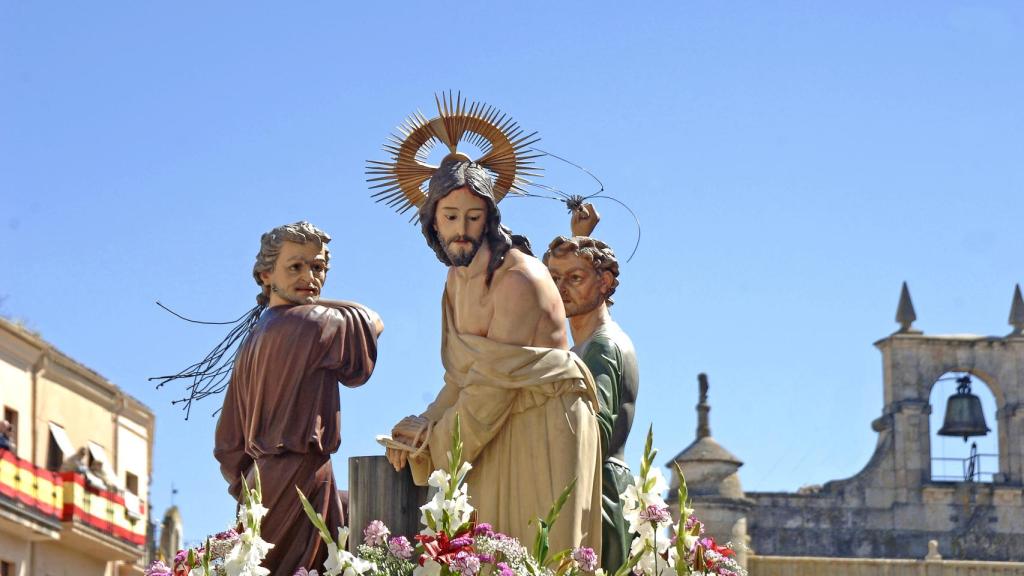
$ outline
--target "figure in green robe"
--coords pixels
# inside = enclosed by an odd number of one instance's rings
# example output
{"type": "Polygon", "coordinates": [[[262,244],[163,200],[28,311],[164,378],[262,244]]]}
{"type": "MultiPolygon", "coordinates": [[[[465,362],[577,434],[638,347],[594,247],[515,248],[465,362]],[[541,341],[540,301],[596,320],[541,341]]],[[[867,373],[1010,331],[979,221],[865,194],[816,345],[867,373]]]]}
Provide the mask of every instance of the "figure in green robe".
{"type": "MultiPolygon", "coordinates": [[[[622,514],[620,495],[631,481],[631,473],[623,458],[624,447],[632,425],[639,381],[636,354],[631,340],[611,317],[608,309],[613,303],[612,296],[618,284],[619,267],[614,252],[603,242],[586,236],[560,237],[551,243],[543,259],[561,294],[575,345],[572,350],[580,356],[594,378],[599,400],[598,421],[601,435],[602,473],[602,566],[607,573],[613,573],[627,560],[631,537],[622,514]]],[[[584,209],[597,216],[588,204],[584,209]]],[[[578,218],[574,216],[574,232],[578,218]]]]}

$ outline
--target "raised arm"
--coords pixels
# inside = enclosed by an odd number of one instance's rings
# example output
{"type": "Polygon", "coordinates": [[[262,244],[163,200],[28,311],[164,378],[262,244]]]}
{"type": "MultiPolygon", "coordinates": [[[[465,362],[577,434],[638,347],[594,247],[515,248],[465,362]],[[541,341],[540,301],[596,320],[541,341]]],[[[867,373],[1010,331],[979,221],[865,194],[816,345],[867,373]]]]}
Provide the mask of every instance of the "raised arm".
{"type": "Polygon", "coordinates": [[[590,236],[600,220],[600,215],[591,203],[585,203],[572,212],[570,226],[573,236],[590,236]]]}

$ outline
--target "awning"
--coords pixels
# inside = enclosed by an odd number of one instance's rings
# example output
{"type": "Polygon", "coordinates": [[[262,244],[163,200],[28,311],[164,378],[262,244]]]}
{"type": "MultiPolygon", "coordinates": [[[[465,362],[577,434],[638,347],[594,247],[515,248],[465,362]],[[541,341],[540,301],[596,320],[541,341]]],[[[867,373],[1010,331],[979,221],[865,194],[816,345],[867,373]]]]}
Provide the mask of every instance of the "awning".
{"type": "Polygon", "coordinates": [[[88,447],[92,460],[100,462],[104,468],[108,468],[108,459],[104,448],[100,445],[92,441],[88,441],[88,447]]]}
{"type": "Polygon", "coordinates": [[[143,518],[140,512],[141,503],[138,496],[126,490],[123,495],[124,497],[126,514],[132,518],[139,519],[143,518]]]}
{"type": "Polygon", "coordinates": [[[102,446],[92,441],[88,441],[88,447],[92,461],[100,463],[100,468],[105,481],[112,488],[120,488],[120,483],[116,475],[113,471],[111,464],[107,457],[105,450],[102,446]]]}
{"type": "Polygon", "coordinates": [[[62,459],[65,459],[75,453],[73,445],[64,428],[58,424],[49,421],[49,429],[52,437],[62,452],[62,459]]]}

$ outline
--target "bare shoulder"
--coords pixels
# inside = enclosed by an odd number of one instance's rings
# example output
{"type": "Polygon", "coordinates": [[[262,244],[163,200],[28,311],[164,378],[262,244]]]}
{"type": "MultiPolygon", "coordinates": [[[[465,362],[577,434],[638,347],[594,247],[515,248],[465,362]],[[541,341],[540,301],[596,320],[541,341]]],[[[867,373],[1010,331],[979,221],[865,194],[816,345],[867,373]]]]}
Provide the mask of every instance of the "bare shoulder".
{"type": "Polygon", "coordinates": [[[514,250],[509,252],[500,277],[496,273],[493,289],[494,314],[488,336],[496,340],[511,344],[540,346],[567,349],[564,321],[565,317],[561,299],[547,269],[537,259],[514,250]]]}
{"type": "Polygon", "coordinates": [[[496,276],[493,288],[495,295],[499,297],[499,301],[534,307],[548,298],[553,297],[553,284],[549,273],[540,261],[517,250],[510,250],[500,270],[500,278],[496,276]]]}

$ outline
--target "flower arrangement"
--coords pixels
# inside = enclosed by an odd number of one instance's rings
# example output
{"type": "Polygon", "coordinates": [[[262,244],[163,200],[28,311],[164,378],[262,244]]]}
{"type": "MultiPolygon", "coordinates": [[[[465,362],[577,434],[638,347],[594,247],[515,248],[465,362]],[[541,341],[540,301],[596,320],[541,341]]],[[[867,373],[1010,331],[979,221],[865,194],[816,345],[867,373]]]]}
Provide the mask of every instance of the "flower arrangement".
{"type": "MultiPolygon", "coordinates": [[[[462,460],[463,449],[459,420],[456,416],[448,468],[434,471],[427,482],[437,490],[431,500],[420,507],[422,528],[411,543],[404,535],[394,535],[380,520],[374,520],[363,530],[363,541],[354,554],[345,549],[350,528],[337,526],[334,536],[297,487],[300,504],[327,547],[328,555],[321,573],[300,566],[294,576],[603,576],[595,550],[583,547],[551,553],[547,536],[575,485],[575,480],[564,490],[545,517],[536,519],[537,533],[530,551],[519,540],[493,530],[492,525],[476,522],[465,479],[472,466],[462,460]]],[[[661,471],[654,466],[653,434],[649,429],[639,472],[620,497],[633,539],[628,560],[613,576],[747,576],[730,545],[720,545],[704,533],[704,525],[694,516],[681,470],[679,496],[681,522],[674,523],[662,495],[669,488],[661,471]]],[[[268,510],[262,506],[258,469],[252,490],[243,482],[244,501],[238,513],[238,524],[243,531],[228,530],[207,539],[203,546],[178,552],[171,567],[157,560],[145,571],[146,576],[265,576],[270,572],[259,565],[273,544],[260,539],[260,525],[268,510]]]]}
{"type": "Polygon", "coordinates": [[[159,560],[153,562],[145,571],[145,576],[266,576],[270,571],[260,565],[273,545],[260,537],[260,526],[269,509],[262,505],[262,490],[259,472],[255,467],[254,485],[251,489],[243,476],[243,501],[238,511],[237,526],[243,527],[241,534],[233,528],[206,539],[202,546],[178,551],[170,566],[159,560]]]}
{"type": "Polygon", "coordinates": [[[704,535],[704,526],[696,517],[688,499],[688,491],[683,473],[676,464],[680,483],[678,494],[680,510],[680,522],[673,525],[668,507],[661,496],[669,487],[659,468],[652,467],[657,450],[653,448],[653,431],[649,428],[639,473],[621,496],[623,503],[623,514],[635,536],[632,542],[629,562],[618,571],[618,576],[630,568],[637,576],[745,576],[746,572],[735,559],[735,553],[730,544],[718,545],[713,538],[704,535]],[[673,536],[667,536],[670,529],[673,536]]]}

